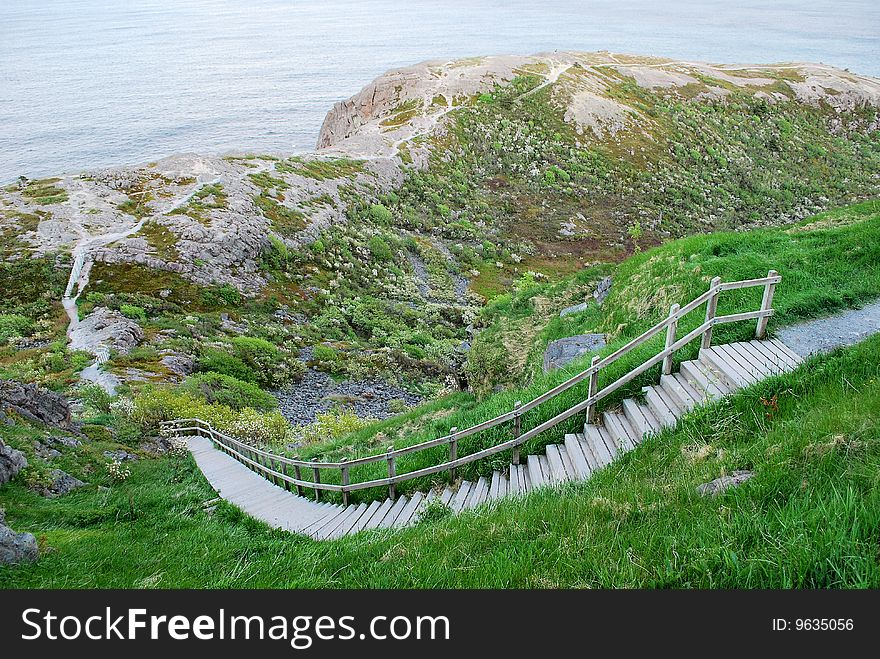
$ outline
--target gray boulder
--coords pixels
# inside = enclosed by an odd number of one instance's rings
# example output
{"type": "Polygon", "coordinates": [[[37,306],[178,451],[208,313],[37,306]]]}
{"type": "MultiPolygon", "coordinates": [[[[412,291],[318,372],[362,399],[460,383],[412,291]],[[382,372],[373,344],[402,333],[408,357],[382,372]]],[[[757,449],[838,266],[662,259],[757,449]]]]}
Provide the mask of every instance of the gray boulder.
{"type": "Polygon", "coordinates": [[[732,487],[736,487],[754,476],[753,472],[745,470],[738,470],[727,476],[723,476],[706,483],[701,484],[696,488],[699,494],[705,496],[715,496],[732,487]]]}
{"type": "Polygon", "coordinates": [[[571,314],[578,313],[587,309],[588,305],[587,301],[582,303],[567,307],[561,310],[559,314],[560,317],[564,317],[571,314]]]}
{"type": "Polygon", "coordinates": [[[41,489],[40,493],[44,496],[51,498],[61,496],[68,493],[73,490],[86,485],[86,483],[59,469],[54,469],[50,474],[53,480],[49,486],[41,489]]]}
{"type": "Polygon", "coordinates": [[[551,342],[545,352],[543,362],[543,369],[545,373],[565,365],[583,355],[596,351],[605,345],[605,339],[603,334],[587,334],[568,337],[551,342]]]}
{"type": "Polygon", "coordinates": [[[0,509],[0,565],[12,565],[22,563],[29,563],[37,561],[39,557],[39,551],[37,541],[34,535],[29,533],[17,533],[7,526],[4,512],[0,509]]]}
{"type": "Polygon", "coordinates": [[[178,376],[184,377],[190,375],[194,370],[195,366],[193,358],[187,355],[180,353],[170,352],[163,356],[160,362],[168,371],[178,376]]]}
{"type": "Polygon", "coordinates": [[[607,297],[610,292],[613,281],[612,276],[607,276],[598,283],[593,295],[593,297],[598,305],[601,305],[607,297]]]}
{"type": "Polygon", "coordinates": [[[27,459],[23,453],[9,446],[0,439],[0,485],[4,484],[12,479],[18,473],[27,466],[27,459]]]}
{"type": "Polygon", "coordinates": [[[69,428],[71,424],[71,415],[68,403],[64,397],[41,388],[34,384],[26,384],[11,380],[0,380],[0,408],[7,412],[12,411],[29,420],[60,428],[69,428]]]}
{"type": "Polygon", "coordinates": [[[103,454],[106,458],[120,462],[132,461],[136,461],[140,458],[136,455],[123,450],[119,450],[111,451],[107,450],[103,454]]]}

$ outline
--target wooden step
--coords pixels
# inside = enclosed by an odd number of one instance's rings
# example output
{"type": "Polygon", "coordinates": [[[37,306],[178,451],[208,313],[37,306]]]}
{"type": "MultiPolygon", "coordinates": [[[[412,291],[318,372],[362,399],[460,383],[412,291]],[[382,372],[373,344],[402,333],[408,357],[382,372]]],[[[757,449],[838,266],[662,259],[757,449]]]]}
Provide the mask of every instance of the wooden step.
{"type": "Polygon", "coordinates": [[[593,454],[598,460],[600,466],[603,466],[611,461],[612,457],[607,448],[598,425],[594,424],[585,424],[584,429],[584,439],[590,447],[593,454]]]}
{"type": "Polygon", "coordinates": [[[667,398],[677,405],[683,412],[688,411],[697,405],[697,401],[690,396],[673,375],[661,375],[660,387],[667,394],[667,398]]]}
{"type": "Polygon", "coordinates": [[[454,490],[450,487],[447,486],[443,491],[440,497],[441,502],[445,505],[450,505],[451,501],[454,496],[454,490]]]}
{"type": "Polygon", "coordinates": [[[709,369],[704,363],[693,360],[680,363],[680,374],[687,379],[687,380],[696,391],[705,394],[706,400],[717,400],[732,391],[713,370],[709,369]]]}
{"type": "Polygon", "coordinates": [[[622,414],[614,412],[607,411],[603,413],[603,419],[605,427],[608,432],[614,440],[620,451],[626,451],[632,449],[635,445],[634,436],[634,432],[631,427],[622,414]]]}
{"type": "Polygon", "coordinates": [[[623,401],[623,409],[624,415],[637,435],[639,444],[647,436],[655,433],[659,428],[659,423],[647,407],[639,405],[634,399],[628,398],[623,401]]]}
{"type": "Polygon", "coordinates": [[[649,386],[644,389],[647,405],[657,420],[661,423],[663,427],[670,427],[676,424],[676,415],[674,411],[670,409],[664,397],[662,397],[658,391],[659,387],[649,386]]]}
{"type": "Polygon", "coordinates": [[[464,506],[465,509],[470,509],[475,508],[485,502],[489,491],[489,483],[485,477],[480,477],[473,488],[464,506]]]}
{"type": "Polygon", "coordinates": [[[564,440],[566,452],[570,459],[575,473],[575,477],[579,479],[584,479],[588,477],[592,471],[592,469],[584,453],[584,443],[579,440],[577,434],[566,434],[564,440]]]}
{"type": "Polygon", "coordinates": [[[399,497],[395,502],[391,509],[377,526],[376,528],[388,528],[394,525],[401,512],[408,502],[407,497],[399,497]]]}
{"type": "Polygon", "coordinates": [[[520,466],[518,465],[510,464],[507,482],[507,488],[508,496],[516,496],[522,492],[520,481],[519,470],[520,466]]]}
{"type": "Polygon", "coordinates": [[[699,355],[699,360],[711,367],[720,377],[725,384],[732,389],[738,389],[749,385],[752,383],[742,375],[732,364],[728,363],[725,355],[717,351],[715,346],[708,349],[701,349],[699,355]]]}
{"type": "Polygon", "coordinates": [[[349,534],[357,523],[363,516],[369,508],[368,504],[362,503],[355,508],[355,512],[351,515],[331,533],[327,536],[331,538],[337,538],[349,534]]]}
{"type": "Polygon", "coordinates": [[[501,472],[497,470],[493,472],[488,499],[491,500],[496,500],[507,496],[508,489],[507,484],[507,480],[501,472]]]}
{"type": "Polygon", "coordinates": [[[452,501],[451,505],[453,512],[460,512],[463,508],[471,489],[474,484],[469,481],[462,481],[456,494],[452,501]]]}
{"type": "Polygon", "coordinates": [[[565,482],[569,480],[569,476],[565,468],[561,454],[559,445],[553,444],[545,446],[545,455],[550,468],[550,480],[555,483],[565,482]]]}
{"type": "Polygon", "coordinates": [[[531,486],[531,489],[536,489],[549,484],[550,482],[549,474],[545,474],[539,456],[532,454],[527,457],[526,466],[528,473],[531,486]]]}
{"type": "Polygon", "coordinates": [[[759,374],[753,364],[751,364],[751,358],[743,356],[740,352],[735,349],[731,343],[727,345],[720,345],[715,347],[716,353],[723,355],[729,365],[750,385],[754,384],[763,379],[763,375],[759,374]]]}
{"type": "Polygon", "coordinates": [[[748,343],[752,346],[754,354],[758,357],[763,358],[764,367],[770,373],[774,375],[784,373],[795,367],[795,364],[786,356],[778,352],[769,342],[753,340],[748,343]]]}
{"type": "Polygon", "coordinates": [[[804,362],[804,358],[797,354],[786,345],[777,339],[771,339],[765,343],[770,344],[780,356],[785,356],[791,361],[792,367],[796,367],[804,362]]]}
{"type": "Polygon", "coordinates": [[[349,505],[343,513],[338,516],[316,531],[316,536],[324,539],[333,537],[337,529],[349,522],[353,523],[357,518],[366,508],[366,504],[349,505]]]}
{"type": "Polygon", "coordinates": [[[683,390],[692,401],[694,401],[694,407],[704,404],[706,400],[706,396],[702,393],[696,390],[682,373],[679,372],[672,375],[683,390]]]}
{"type": "Polygon", "coordinates": [[[410,525],[418,520],[418,512],[424,502],[425,497],[422,493],[417,491],[412,496],[409,502],[404,508],[398,518],[395,522],[395,526],[400,527],[404,527],[410,525]]]}
{"type": "Polygon", "coordinates": [[[374,515],[380,508],[385,501],[376,501],[371,503],[357,521],[351,528],[349,532],[351,533],[355,533],[363,529],[374,515]]]}
{"type": "Polygon", "coordinates": [[[377,528],[381,523],[387,513],[391,510],[395,503],[395,501],[389,498],[384,500],[379,508],[365,524],[363,529],[370,529],[377,528]]]}
{"type": "Polygon", "coordinates": [[[568,476],[569,480],[576,480],[579,478],[578,474],[573,465],[572,458],[568,453],[567,447],[563,444],[558,444],[561,457],[562,457],[563,465],[568,476]]]}
{"type": "Polygon", "coordinates": [[[589,467],[591,473],[596,471],[603,466],[592,446],[584,434],[575,435],[581,447],[585,459],[589,467]]]}

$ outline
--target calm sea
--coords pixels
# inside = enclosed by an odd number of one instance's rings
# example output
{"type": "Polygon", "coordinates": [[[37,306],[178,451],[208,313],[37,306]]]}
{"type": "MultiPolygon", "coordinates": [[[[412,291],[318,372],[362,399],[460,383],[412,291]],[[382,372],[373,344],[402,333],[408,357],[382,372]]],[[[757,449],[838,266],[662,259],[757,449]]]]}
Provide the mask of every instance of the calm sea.
{"type": "Polygon", "coordinates": [[[382,71],[427,59],[502,53],[526,54],[557,49],[608,50],[724,62],[820,61],[880,76],[880,3],[875,0],[722,0],[610,0],[606,1],[502,0],[6,0],[0,12],[0,181],[120,164],[134,164],[178,152],[223,153],[232,150],[296,152],[313,148],[323,116],[334,102],[352,95],[382,71]]]}

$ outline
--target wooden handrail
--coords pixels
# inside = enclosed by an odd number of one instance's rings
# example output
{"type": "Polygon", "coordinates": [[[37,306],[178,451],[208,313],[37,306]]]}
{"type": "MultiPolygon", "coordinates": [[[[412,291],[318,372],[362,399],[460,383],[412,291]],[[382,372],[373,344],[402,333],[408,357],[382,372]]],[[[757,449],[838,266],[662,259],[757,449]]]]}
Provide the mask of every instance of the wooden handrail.
{"type": "Polygon", "coordinates": [[[713,279],[708,290],[684,306],[673,305],[667,317],[604,358],[594,357],[590,366],[527,403],[516,402],[514,409],[465,429],[452,428],[447,435],[399,449],[388,448],[384,453],[338,462],[307,461],[280,455],[253,446],[216,430],[207,422],[196,418],[165,421],[159,425],[165,430],[207,436],[222,450],[276,482],[281,481],[289,488],[292,484],[300,494],[303,488],[314,489],[319,500],[321,491],[341,492],[346,503],[350,492],[375,487],[388,487],[390,497],[394,498],[398,483],[446,471],[454,475],[456,468],[508,450],[514,450],[514,462],[518,463],[520,446],[576,414],[587,411],[587,422],[594,420],[597,403],[654,366],[662,362],[664,372],[670,372],[674,353],[702,335],[702,348],[710,347],[713,327],[721,324],[758,319],[756,338],[763,338],[767,321],[774,312],[771,306],[775,288],[782,278],[771,269],[766,277],[725,283],[718,278],[713,279]],[[521,432],[521,419],[524,414],[589,378],[590,387],[586,399],[525,432],[521,432]],[[666,330],[666,343],[661,351],[596,392],[598,373],[603,369],[666,330]],[[758,286],[765,288],[760,310],[719,316],[715,315],[720,292],[758,286]],[[514,438],[462,457],[457,456],[458,440],[512,421],[514,438]],[[450,457],[447,461],[414,471],[398,474],[396,459],[401,456],[448,444],[450,457]],[[387,461],[389,477],[350,483],[351,467],[387,461]],[[706,320],[681,338],[675,338],[679,320],[706,302],[706,320]],[[340,470],[342,485],[320,482],[321,469],[340,470]],[[302,468],[312,469],[316,478],[311,481],[302,479],[302,468]],[[287,473],[287,466],[294,467],[296,478],[287,473]]]}

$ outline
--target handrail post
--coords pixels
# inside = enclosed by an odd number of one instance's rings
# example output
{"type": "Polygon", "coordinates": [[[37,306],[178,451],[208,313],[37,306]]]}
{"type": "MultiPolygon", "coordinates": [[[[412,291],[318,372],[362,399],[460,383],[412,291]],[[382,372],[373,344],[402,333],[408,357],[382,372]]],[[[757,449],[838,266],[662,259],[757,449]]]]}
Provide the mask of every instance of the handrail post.
{"type": "MultiPolygon", "coordinates": [[[[313,467],[314,477],[314,484],[321,484],[320,475],[320,471],[318,467],[313,467]]],[[[315,487],[315,500],[320,503],[321,497],[321,489],[315,487]]]]}
{"type": "MultiPolygon", "coordinates": [[[[457,437],[455,436],[458,430],[457,426],[450,429],[449,459],[450,462],[457,460],[457,437]]],[[[450,470],[450,482],[455,482],[456,468],[452,467],[450,470]]]]}
{"type": "MultiPolygon", "coordinates": [[[[776,284],[769,281],[765,286],[761,307],[761,311],[770,311],[772,307],[772,303],[776,284]]],[[[757,320],[756,335],[756,339],[762,339],[765,337],[769,316],[765,315],[757,320]]],[[[768,271],[768,278],[777,276],[777,272],[772,269],[768,271]]]]}
{"type": "MultiPolygon", "coordinates": [[[[341,468],[341,481],[343,488],[347,487],[350,483],[349,467],[344,464],[341,468]]],[[[349,493],[346,489],[342,489],[342,493],[343,505],[346,506],[349,504],[349,493]]],[[[347,458],[342,460],[343,463],[347,462],[347,458]]]]}
{"type": "MultiPolygon", "coordinates": [[[[707,301],[705,320],[706,323],[711,323],[715,318],[717,310],[718,299],[720,292],[716,290],[712,296],[707,301]]],[[[713,329],[713,325],[709,324],[708,328],[703,332],[701,343],[701,349],[708,349],[711,345],[713,329]]],[[[710,286],[710,290],[717,288],[721,282],[721,277],[714,277],[711,281],[710,286]]]]}
{"type": "MultiPolygon", "coordinates": [[[[588,399],[590,399],[597,393],[598,381],[598,373],[599,369],[597,365],[601,359],[597,354],[592,357],[590,369],[594,369],[589,378],[588,391],[588,399]]],[[[590,424],[594,424],[598,418],[597,409],[597,405],[594,403],[590,403],[587,408],[586,413],[586,423],[590,424]]]]}
{"type": "MultiPolygon", "coordinates": [[[[296,464],[298,465],[294,465],[294,472],[296,480],[300,481],[302,480],[301,471],[300,465],[296,464]]],[[[298,496],[303,496],[303,487],[297,483],[296,488],[298,496]]]]}
{"type": "Polygon", "coordinates": [[[680,305],[676,303],[671,306],[669,314],[670,322],[667,328],[665,347],[665,355],[662,366],[662,374],[667,375],[671,374],[673,363],[673,355],[671,350],[676,338],[678,319],[674,317],[680,309],[680,305]]]}
{"type": "MultiPolygon", "coordinates": [[[[387,450],[388,474],[388,478],[391,479],[395,478],[396,474],[396,470],[395,459],[393,451],[393,446],[389,446],[387,450]]],[[[393,501],[396,497],[396,486],[393,481],[389,483],[389,498],[393,501]]]]}
{"type": "MultiPolygon", "coordinates": [[[[518,439],[521,434],[521,417],[519,410],[522,404],[521,401],[515,401],[514,406],[513,433],[514,439],[518,439]]],[[[512,450],[512,464],[516,465],[520,465],[520,444],[515,444],[512,450]]]]}
{"type": "Polygon", "coordinates": [[[288,470],[288,466],[287,462],[281,462],[281,470],[284,477],[286,478],[283,480],[285,490],[291,491],[291,486],[290,482],[285,479],[289,477],[288,470]]]}

